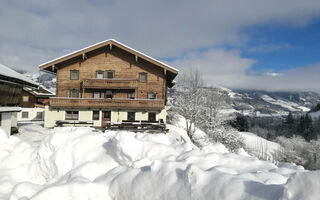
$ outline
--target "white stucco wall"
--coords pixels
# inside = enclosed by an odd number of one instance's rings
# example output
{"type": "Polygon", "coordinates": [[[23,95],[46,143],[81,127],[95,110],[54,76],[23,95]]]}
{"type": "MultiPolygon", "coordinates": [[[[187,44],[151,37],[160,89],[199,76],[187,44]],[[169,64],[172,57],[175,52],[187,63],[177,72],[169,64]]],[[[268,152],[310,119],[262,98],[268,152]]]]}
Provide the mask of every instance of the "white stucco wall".
{"type": "Polygon", "coordinates": [[[17,122],[16,118],[17,114],[16,112],[2,112],[4,113],[0,113],[1,115],[1,127],[7,134],[9,137],[11,134],[11,127],[17,127],[17,122]]]}
{"type": "Polygon", "coordinates": [[[40,108],[22,108],[21,112],[18,113],[17,118],[18,121],[40,121],[44,120],[44,110],[46,109],[40,108]],[[22,118],[22,112],[28,112],[28,118],[22,118]],[[42,112],[43,114],[42,113],[42,118],[40,119],[35,118],[37,117],[37,112],[42,112]]]}
{"type": "MultiPolygon", "coordinates": [[[[127,112],[131,111],[136,112],[136,117],[135,115],[136,120],[148,120],[148,112],[156,112],[156,120],[163,119],[165,123],[166,121],[166,111],[167,110],[164,109],[160,110],[147,110],[149,111],[143,110],[111,110],[111,122],[120,122],[123,120],[127,120],[127,112]]],[[[57,120],[65,120],[65,109],[49,109],[49,105],[45,107],[44,116],[44,126],[48,128],[50,127],[54,127],[57,120]]],[[[89,121],[93,122],[93,126],[97,127],[101,127],[102,111],[108,111],[103,109],[99,111],[99,120],[93,120],[93,110],[89,109],[80,109],[79,112],[79,119],[77,120],[84,121],[89,121]]],[[[77,110],[75,109],[67,109],[70,110],[77,110]]]]}

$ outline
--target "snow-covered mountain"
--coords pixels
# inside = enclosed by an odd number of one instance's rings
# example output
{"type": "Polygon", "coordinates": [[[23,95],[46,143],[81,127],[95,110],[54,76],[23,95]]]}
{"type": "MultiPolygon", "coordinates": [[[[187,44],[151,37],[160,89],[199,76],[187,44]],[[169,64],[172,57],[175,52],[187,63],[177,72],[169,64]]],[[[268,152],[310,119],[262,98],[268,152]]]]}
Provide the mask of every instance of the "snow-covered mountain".
{"type": "Polygon", "coordinates": [[[29,72],[22,74],[26,76],[35,82],[39,83],[45,87],[50,90],[50,91],[55,93],[56,89],[56,77],[55,75],[43,72],[37,73],[32,73],[29,72]]]}
{"type": "Polygon", "coordinates": [[[256,90],[233,90],[222,88],[227,93],[230,98],[231,104],[235,112],[239,112],[246,115],[255,115],[259,116],[278,115],[285,115],[289,112],[297,113],[302,112],[307,112],[314,107],[320,102],[320,94],[313,92],[275,92],[256,90]]]}
{"type": "MultiPolygon", "coordinates": [[[[275,92],[256,90],[233,90],[226,88],[219,88],[226,92],[230,98],[231,105],[233,109],[231,112],[236,112],[241,113],[247,115],[268,116],[281,115],[285,115],[289,112],[297,113],[302,112],[308,112],[317,105],[320,101],[320,94],[313,92],[275,92]]],[[[25,73],[26,76],[39,83],[49,89],[50,91],[55,92],[56,82],[56,78],[54,75],[42,72],[40,73],[25,73]]],[[[173,95],[177,87],[175,87],[171,90],[169,90],[169,96],[173,95]]]]}

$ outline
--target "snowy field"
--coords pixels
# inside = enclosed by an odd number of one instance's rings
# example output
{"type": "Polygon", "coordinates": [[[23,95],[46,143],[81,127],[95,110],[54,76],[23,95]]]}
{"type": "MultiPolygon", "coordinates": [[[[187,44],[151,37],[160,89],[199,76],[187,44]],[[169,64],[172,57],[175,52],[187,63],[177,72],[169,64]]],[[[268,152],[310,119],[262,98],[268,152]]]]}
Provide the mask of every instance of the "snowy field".
{"type": "Polygon", "coordinates": [[[318,199],[320,195],[320,171],[310,172],[305,170],[301,167],[286,163],[277,165],[251,157],[244,153],[240,154],[229,153],[223,145],[219,144],[213,145],[209,148],[198,149],[191,143],[183,129],[173,126],[169,126],[170,132],[166,134],[158,134],[136,133],[124,131],[112,131],[100,132],[90,128],[66,128],[44,129],[38,124],[26,124],[20,128],[21,133],[7,139],[0,129],[0,199],[21,200],[32,199],[36,200],[65,199],[95,200],[102,199],[132,200],[151,199],[179,199],[183,200],[194,199],[226,199],[230,200],[237,199],[249,200],[247,199],[318,199]]]}

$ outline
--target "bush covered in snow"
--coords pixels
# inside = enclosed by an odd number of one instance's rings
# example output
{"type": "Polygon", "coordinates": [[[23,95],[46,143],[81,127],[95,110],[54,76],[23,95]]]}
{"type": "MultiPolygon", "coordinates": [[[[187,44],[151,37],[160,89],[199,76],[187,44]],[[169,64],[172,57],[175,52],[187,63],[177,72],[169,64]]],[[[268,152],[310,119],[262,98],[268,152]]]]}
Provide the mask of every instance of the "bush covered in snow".
{"type": "Polygon", "coordinates": [[[279,159],[279,161],[286,162],[297,163],[295,164],[301,165],[308,169],[320,169],[320,140],[312,140],[308,142],[303,138],[300,136],[295,136],[291,138],[287,138],[282,136],[278,137],[276,141],[282,146],[282,147],[278,153],[279,159]]]}

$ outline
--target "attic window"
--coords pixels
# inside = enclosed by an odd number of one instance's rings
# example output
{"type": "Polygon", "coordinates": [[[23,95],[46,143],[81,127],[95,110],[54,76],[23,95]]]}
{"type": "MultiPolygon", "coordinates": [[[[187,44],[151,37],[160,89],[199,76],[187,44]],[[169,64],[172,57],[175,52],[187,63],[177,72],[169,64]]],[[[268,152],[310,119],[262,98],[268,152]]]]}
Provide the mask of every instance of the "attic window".
{"type": "Polygon", "coordinates": [[[101,79],[105,78],[104,77],[104,72],[100,70],[98,71],[96,71],[96,78],[101,79]]]}
{"type": "Polygon", "coordinates": [[[114,71],[112,70],[107,70],[106,73],[106,77],[109,79],[113,79],[114,77],[114,71]]]}
{"type": "Polygon", "coordinates": [[[143,72],[142,72],[140,73],[139,74],[139,81],[142,82],[147,82],[147,73],[143,72]]]}
{"type": "Polygon", "coordinates": [[[70,70],[70,80],[79,80],[79,70],[70,70]]]}

